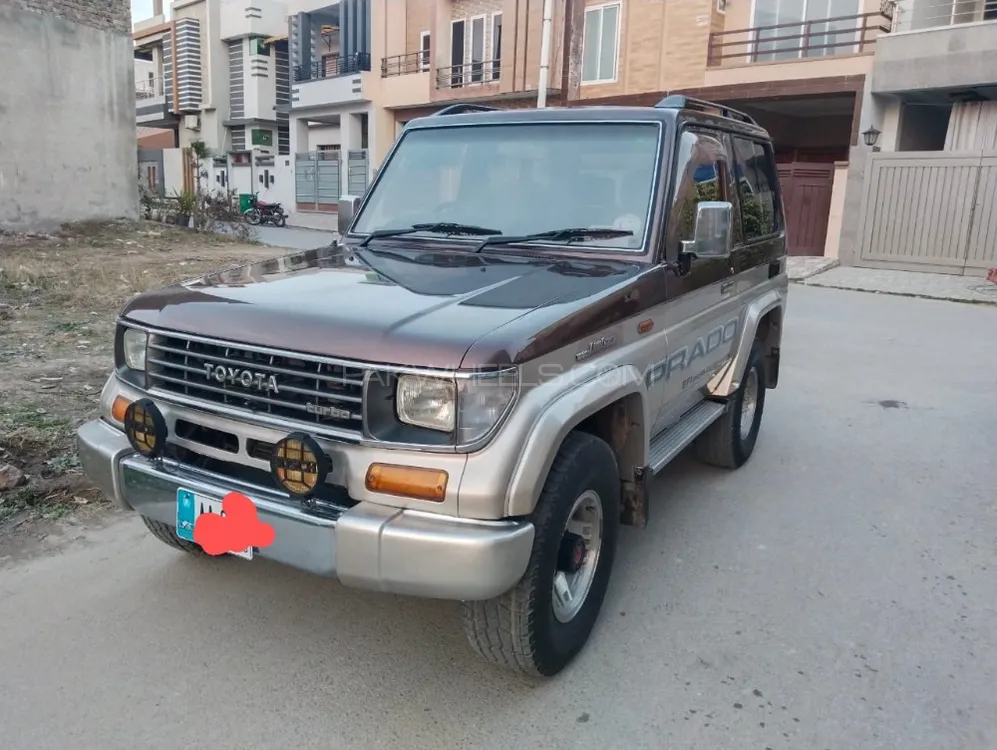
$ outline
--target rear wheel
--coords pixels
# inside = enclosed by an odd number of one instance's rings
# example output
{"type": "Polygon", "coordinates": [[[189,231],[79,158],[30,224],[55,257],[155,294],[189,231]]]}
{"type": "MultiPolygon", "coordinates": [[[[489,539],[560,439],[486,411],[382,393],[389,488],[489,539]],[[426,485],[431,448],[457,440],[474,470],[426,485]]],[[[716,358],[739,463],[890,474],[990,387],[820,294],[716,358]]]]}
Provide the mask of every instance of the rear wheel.
{"type": "Polygon", "coordinates": [[[141,515],[142,520],[154,537],[171,547],[189,553],[197,555],[205,555],[204,550],[198,544],[181,539],[176,534],[174,528],[170,525],[141,515]]]}
{"type": "Polygon", "coordinates": [[[462,603],[463,626],[473,649],[482,657],[498,665],[533,676],[551,677],[567,666],[584,647],[595,625],[608,585],[615,556],[620,512],[620,487],[616,459],[610,447],[596,436],[576,431],[567,436],[554,461],[532,518],[536,534],[526,573],[513,589],[492,600],[462,603]]]}
{"type": "Polygon", "coordinates": [[[742,382],[728,402],[728,410],[698,437],[695,444],[696,457],[704,463],[722,468],[735,469],[743,465],[753,453],[761,423],[766,391],[765,385],[764,366],[760,344],[755,342],[749,356],[742,382]]]}

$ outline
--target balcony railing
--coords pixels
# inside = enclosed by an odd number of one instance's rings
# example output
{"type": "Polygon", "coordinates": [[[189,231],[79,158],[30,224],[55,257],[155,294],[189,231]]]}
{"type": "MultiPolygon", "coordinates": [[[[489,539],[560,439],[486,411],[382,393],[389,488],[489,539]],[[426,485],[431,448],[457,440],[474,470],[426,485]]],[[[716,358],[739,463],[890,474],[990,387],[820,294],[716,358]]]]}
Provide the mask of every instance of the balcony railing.
{"type": "Polygon", "coordinates": [[[383,58],[381,62],[381,77],[387,77],[396,76],[428,71],[431,69],[430,59],[428,50],[393,56],[383,58]]]}
{"type": "Polygon", "coordinates": [[[158,78],[151,79],[141,79],[137,78],[135,83],[136,93],[136,99],[139,100],[153,98],[163,95],[163,88],[162,79],[158,78]]]}
{"type": "Polygon", "coordinates": [[[315,61],[306,66],[299,65],[294,67],[294,81],[299,82],[343,76],[371,70],[371,57],[369,53],[357,53],[347,56],[334,56],[315,61]]]}
{"type": "Polygon", "coordinates": [[[723,67],[764,62],[787,61],[798,59],[809,59],[871,52],[877,36],[890,32],[891,11],[887,8],[879,12],[754,27],[711,34],[708,61],[710,67],[723,67]]]}
{"type": "Polygon", "coordinates": [[[946,3],[935,0],[901,0],[894,4],[892,31],[896,32],[938,28],[985,21],[997,21],[997,0],[950,0],[946,3]]]}
{"type": "Polygon", "coordinates": [[[440,68],[436,72],[436,86],[440,89],[462,88],[469,86],[478,86],[490,83],[494,83],[500,80],[501,60],[489,60],[466,64],[440,68]]]}

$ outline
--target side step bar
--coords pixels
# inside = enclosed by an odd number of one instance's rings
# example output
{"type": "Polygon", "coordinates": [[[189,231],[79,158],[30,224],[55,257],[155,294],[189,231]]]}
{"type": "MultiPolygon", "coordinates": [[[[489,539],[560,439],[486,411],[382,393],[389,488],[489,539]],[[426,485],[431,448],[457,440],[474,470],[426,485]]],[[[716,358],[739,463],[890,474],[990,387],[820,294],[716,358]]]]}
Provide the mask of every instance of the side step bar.
{"type": "Polygon", "coordinates": [[[700,434],[723,414],[727,408],[727,404],[711,401],[703,401],[685,413],[677,423],[651,440],[648,459],[649,468],[653,476],[657,474],[686,448],[700,434]]]}

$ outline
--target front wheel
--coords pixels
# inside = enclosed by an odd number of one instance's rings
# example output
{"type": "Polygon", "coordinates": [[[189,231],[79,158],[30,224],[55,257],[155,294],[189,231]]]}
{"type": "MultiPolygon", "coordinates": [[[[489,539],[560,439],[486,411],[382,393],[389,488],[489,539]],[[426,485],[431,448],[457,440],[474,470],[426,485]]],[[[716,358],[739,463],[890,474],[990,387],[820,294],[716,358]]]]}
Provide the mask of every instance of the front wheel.
{"type": "Polygon", "coordinates": [[[247,222],[252,225],[256,225],[260,224],[261,218],[261,214],[259,210],[255,208],[247,210],[244,215],[247,222]]]}
{"type": "Polygon", "coordinates": [[[274,222],[275,226],[282,228],[286,226],[286,215],[282,214],[274,214],[274,222]]]}
{"type": "Polygon", "coordinates": [[[536,535],[525,575],[513,589],[492,600],[462,603],[462,617],[466,635],[478,655],[498,665],[536,677],[553,677],[568,665],[584,647],[594,627],[607,590],[615,556],[620,513],[620,485],[616,459],[608,443],[582,431],[568,434],[554,461],[532,518],[536,535]]]}

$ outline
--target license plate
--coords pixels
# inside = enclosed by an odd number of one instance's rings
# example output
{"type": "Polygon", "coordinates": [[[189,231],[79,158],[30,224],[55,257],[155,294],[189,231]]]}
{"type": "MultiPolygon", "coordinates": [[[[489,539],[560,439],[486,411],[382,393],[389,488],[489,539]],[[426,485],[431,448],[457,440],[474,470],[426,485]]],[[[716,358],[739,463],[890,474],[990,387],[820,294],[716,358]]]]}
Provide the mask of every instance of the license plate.
{"type": "MultiPolygon", "coordinates": [[[[177,517],[176,532],[179,538],[189,541],[194,543],[194,526],[198,516],[204,513],[214,513],[218,515],[224,515],[222,508],[222,500],[200,494],[184,489],[177,489],[177,517]]],[[[242,558],[251,560],[255,549],[251,546],[242,551],[228,553],[242,558]]]]}

